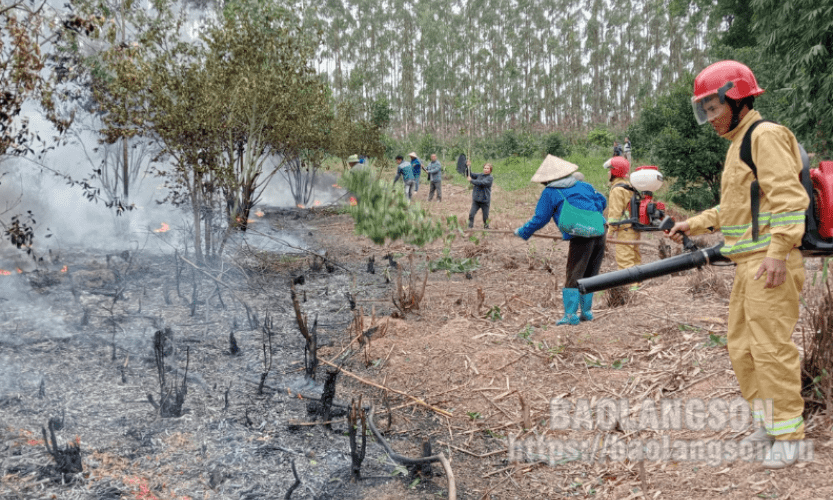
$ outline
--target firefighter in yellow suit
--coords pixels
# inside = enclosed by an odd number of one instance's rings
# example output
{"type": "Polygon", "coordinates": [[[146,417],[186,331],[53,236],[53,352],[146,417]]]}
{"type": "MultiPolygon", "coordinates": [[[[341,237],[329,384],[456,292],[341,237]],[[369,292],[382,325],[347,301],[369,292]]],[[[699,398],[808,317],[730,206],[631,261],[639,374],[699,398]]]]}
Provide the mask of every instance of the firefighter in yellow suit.
{"type": "Polygon", "coordinates": [[[760,123],[751,135],[752,159],[757,168],[759,208],[757,240],[753,235],[752,215],[753,197],[750,188],[756,177],[749,166],[740,159],[740,148],[745,132],[762,117],[753,107],[755,97],[763,93],[750,69],[737,61],[722,61],[707,67],[695,78],[693,104],[696,117],[701,124],[708,121],[719,135],[730,141],[722,175],[720,205],[674,226],[669,232],[670,238],[680,242],[680,233],[697,234],[721,230],[725,239],[722,253],[738,264],[729,306],[728,352],[743,396],[749,403],[757,426],[755,432],[741,442],[765,445],[767,452],[761,465],[772,470],[795,464],[804,431],[799,352],[791,337],[799,316],[799,296],[805,277],[802,256],[798,249],[804,232],[804,214],[810,201],[799,179],[802,164],[799,146],[793,134],[785,127],[769,122],[760,123]]]}
{"type": "MultiPolygon", "coordinates": [[[[632,197],[634,193],[629,189],[630,183],[627,179],[630,168],[628,160],[621,156],[616,156],[604,163],[605,168],[609,170],[610,190],[607,217],[608,223],[631,219],[630,209],[632,197]]],[[[637,245],[617,244],[615,248],[615,256],[617,265],[620,270],[641,264],[641,254],[637,245]]],[[[625,241],[635,241],[640,239],[640,233],[633,229],[630,224],[610,225],[609,238],[625,241]]]]}

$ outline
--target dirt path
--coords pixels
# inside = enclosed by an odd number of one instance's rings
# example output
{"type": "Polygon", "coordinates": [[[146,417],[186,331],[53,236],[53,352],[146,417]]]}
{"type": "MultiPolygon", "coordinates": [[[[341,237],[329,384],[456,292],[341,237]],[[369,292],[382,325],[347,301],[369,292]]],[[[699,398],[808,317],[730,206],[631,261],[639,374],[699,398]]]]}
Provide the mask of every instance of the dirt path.
{"type": "MultiPolygon", "coordinates": [[[[476,257],[481,265],[468,280],[463,274],[429,273],[420,307],[402,318],[386,319],[391,303],[363,302],[365,325],[389,323],[384,338],[374,338],[347,369],[383,385],[401,391],[454,414],[450,419],[392,395],[391,406],[406,404],[406,410],[396,410],[391,435],[408,437],[392,443],[401,453],[416,455],[423,439],[430,438],[434,447],[452,458],[459,498],[483,499],[588,497],[618,499],[653,498],[781,498],[804,499],[833,497],[831,440],[829,419],[816,414],[807,421],[807,434],[814,444],[811,458],[786,471],[768,472],[748,460],[714,461],[717,443],[735,442],[746,434],[744,415],[725,411],[734,421],[709,424],[686,420],[686,410],[718,399],[736,405],[740,394],[725,348],[726,320],[734,267],[715,267],[651,281],[629,296],[625,307],[609,308],[603,295],[595,299],[596,320],[573,327],[554,326],[563,313],[561,298],[567,243],[533,238],[527,243],[511,235],[480,234],[478,243],[459,239],[451,247],[451,257],[476,257]],[[632,420],[651,417],[652,404],[682,404],[681,428],[665,430],[647,420],[646,430],[590,428],[553,429],[552,399],[595,407],[601,399],[626,400],[632,420]],[[616,437],[629,445],[632,457],[617,455],[616,437]],[[513,438],[517,448],[510,457],[506,450],[513,438]],[[639,442],[648,459],[638,461],[639,442]],[[581,443],[590,443],[591,448],[574,453],[581,443]],[[677,454],[657,461],[660,451],[677,454]]],[[[321,237],[349,257],[380,260],[389,252],[408,270],[407,256],[413,255],[415,284],[422,286],[425,258],[435,259],[443,255],[441,242],[420,250],[397,243],[383,248],[352,234],[352,221],[345,215],[329,220],[321,237]]],[[[493,189],[492,229],[514,229],[532,216],[539,190],[531,186],[528,191],[508,193],[493,189]]],[[[442,203],[427,203],[427,185],[414,197],[436,217],[455,215],[465,220],[470,204],[470,190],[446,184],[442,203]]],[[[410,489],[403,483],[380,487],[373,498],[438,498],[445,491],[410,489]]],[[[644,246],[643,263],[659,259],[656,246],[644,246]]],[[[807,325],[804,308],[795,341],[802,347],[801,327],[807,325]]],[[[611,256],[607,256],[602,273],[616,268],[611,256]]],[[[440,488],[446,487],[441,472],[432,481],[440,488]]],[[[808,260],[808,285],[817,262],[808,260]]],[[[586,414],[595,424],[600,413],[586,414]]],[[[543,230],[554,233],[554,224],[543,230]]]]}

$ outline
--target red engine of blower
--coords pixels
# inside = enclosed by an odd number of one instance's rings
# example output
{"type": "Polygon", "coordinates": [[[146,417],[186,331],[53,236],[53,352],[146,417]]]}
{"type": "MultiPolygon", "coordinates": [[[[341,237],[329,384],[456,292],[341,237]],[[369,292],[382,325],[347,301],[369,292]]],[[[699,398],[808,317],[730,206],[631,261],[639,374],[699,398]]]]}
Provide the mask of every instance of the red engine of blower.
{"type": "Polygon", "coordinates": [[[818,169],[810,169],[816,203],[819,237],[827,238],[833,238],[833,161],[821,161],[818,169]]]}
{"type": "Polygon", "coordinates": [[[651,224],[652,219],[651,215],[657,210],[664,211],[666,207],[664,203],[660,202],[654,203],[651,194],[643,193],[639,208],[639,219],[640,223],[647,225],[651,224]]]}

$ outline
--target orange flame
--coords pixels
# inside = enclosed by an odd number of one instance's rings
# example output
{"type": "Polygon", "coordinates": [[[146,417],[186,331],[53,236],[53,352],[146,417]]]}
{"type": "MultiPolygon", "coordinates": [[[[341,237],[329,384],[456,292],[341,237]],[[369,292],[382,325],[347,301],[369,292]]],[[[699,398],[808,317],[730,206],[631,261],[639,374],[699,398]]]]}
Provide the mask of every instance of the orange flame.
{"type": "Polygon", "coordinates": [[[153,231],[159,233],[163,232],[167,232],[170,228],[168,224],[163,222],[162,222],[160,228],[153,231]]]}
{"type": "Polygon", "coordinates": [[[262,211],[258,211],[254,214],[258,217],[262,217],[266,214],[262,211]]]}
{"type": "Polygon", "coordinates": [[[297,204],[297,207],[302,209],[307,208],[302,204],[297,204]]]}
{"type": "Polygon", "coordinates": [[[351,206],[355,206],[357,205],[357,201],[355,197],[350,197],[350,204],[351,206]]]}
{"type": "Polygon", "coordinates": [[[19,274],[22,273],[24,272],[19,268],[17,268],[17,271],[19,274]]]}
{"type": "Polygon", "coordinates": [[[60,272],[65,273],[68,271],[68,266],[67,265],[63,266],[63,267],[60,272]]]}
{"type": "Polygon", "coordinates": [[[319,200],[315,200],[313,204],[315,205],[313,206],[317,206],[321,205],[321,202],[319,200]]]}
{"type": "Polygon", "coordinates": [[[340,188],[338,189],[342,188],[337,184],[333,184],[332,187],[336,188],[340,188]]]}
{"type": "Polygon", "coordinates": [[[6,270],[0,269],[0,275],[7,276],[12,274],[11,272],[6,270]]]}

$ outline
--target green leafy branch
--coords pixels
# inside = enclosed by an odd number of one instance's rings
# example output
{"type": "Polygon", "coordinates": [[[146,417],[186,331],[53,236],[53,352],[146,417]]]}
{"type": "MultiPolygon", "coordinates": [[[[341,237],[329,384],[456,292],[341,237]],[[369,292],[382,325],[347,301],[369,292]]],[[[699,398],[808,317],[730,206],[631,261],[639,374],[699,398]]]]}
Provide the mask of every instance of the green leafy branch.
{"type": "Polygon", "coordinates": [[[341,179],[341,185],[352,193],[354,200],[351,200],[349,211],[355,222],[355,232],[369,238],[378,246],[390,241],[400,240],[420,247],[443,236],[444,231],[439,221],[433,221],[420,207],[411,205],[403,193],[386,181],[378,179],[374,180],[370,171],[366,169],[346,172],[341,179]]]}

